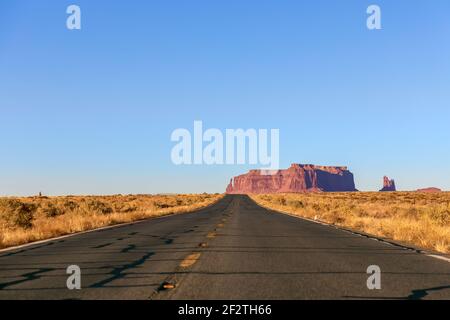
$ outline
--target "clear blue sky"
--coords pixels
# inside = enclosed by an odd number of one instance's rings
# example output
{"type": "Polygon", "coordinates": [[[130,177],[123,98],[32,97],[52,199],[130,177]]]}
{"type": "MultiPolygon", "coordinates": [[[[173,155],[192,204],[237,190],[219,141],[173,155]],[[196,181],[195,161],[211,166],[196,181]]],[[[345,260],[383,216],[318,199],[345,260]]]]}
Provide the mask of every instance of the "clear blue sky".
{"type": "Polygon", "coordinates": [[[170,160],[170,133],[177,128],[192,128],[194,120],[201,120],[207,128],[280,128],[280,165],[287,168],[292,162],[350,166],[359,190],[378,190],[384,174],[394,178],[399,189],[406,190],[432,186],[450,190],[450,6],[449,0],[419,1],[355,1],[196,0],[108,1],[44,1],[2,0],[0,4],[0,195],[55,194],[89,194],[223,191],[230,177],[248,170],[251,166],[175,166],[170,160]],[[382,10],[382,31],[369,31],[366,27],[366,7],[375,2],[382,10]],[[78,4],[82,11],[82,31],[66,30],[66,6],[78,4]]]}

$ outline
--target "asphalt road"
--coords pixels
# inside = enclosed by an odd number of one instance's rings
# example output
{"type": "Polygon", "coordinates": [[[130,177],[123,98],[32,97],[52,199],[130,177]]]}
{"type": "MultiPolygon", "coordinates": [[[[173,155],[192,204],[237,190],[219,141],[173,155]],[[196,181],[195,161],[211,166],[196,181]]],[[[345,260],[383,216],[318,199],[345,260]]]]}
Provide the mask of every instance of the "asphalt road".
{"type": "Polygon", "coordinates": [[[175,215],[83,234],[0,253],[0,299],[367,299],[450,299],[450,263],[395,246],[326,226],[261,208],[246,196],[228,196],[213,206],[194,213],[175,215]],[[70,265],[78,265],[81,269],[81,290],[68,290],[66,268],[70,265]],[[369,276],[366,272],[368,265],[378,265],[381,270],[381,290],[368,290],[366,283],[369,276]],[[163,283],[174,284],[175,288],[163,289],[163,283]]]}

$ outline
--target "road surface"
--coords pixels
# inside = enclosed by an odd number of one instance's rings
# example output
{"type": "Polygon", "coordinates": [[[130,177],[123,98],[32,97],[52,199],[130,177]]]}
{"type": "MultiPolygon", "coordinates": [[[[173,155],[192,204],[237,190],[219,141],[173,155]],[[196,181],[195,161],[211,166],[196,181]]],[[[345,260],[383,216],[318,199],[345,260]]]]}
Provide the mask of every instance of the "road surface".
{"type": "Polygon", "coordinates": [[[330,227],[261,208],[246,196],[230,195],[212,206],[193,213],[170,216],[73,236],[0,253],[0,299],[368,299],[450,299],[450,263],[392,245],[330,227]],[[69,265],[78,265],[81,270],[81,290],[68,290],[66,269],[69,265]],[[369,290],[366,283],[369,276],[366,272],[368,265],[378,265],[381,270],[381,290],[369,290]],[[164,282],[175,287],[164,289],[164,282]]]}

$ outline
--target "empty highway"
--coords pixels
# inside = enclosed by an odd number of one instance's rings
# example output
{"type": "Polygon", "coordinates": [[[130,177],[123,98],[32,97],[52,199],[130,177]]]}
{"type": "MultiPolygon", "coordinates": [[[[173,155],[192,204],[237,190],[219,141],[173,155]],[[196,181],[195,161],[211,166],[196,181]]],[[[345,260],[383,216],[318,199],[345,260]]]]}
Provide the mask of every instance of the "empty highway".
{"type": "Polygon", "coordinates": [[[196,212],[163,217],[76,235],[7,251],[0,252],[0,299],[450,299],[450,263],[419,253],[327,226],[261,208],[247,196],[228,195],[214,205],[196,212]],[[381,270],[381,289],[368,290],[366,282],[368,277],[366,270],[369,265],[378,265],[381,270]],[[78,265],[81,271],[81,289],[68,290],[66,268],[71,265],[78,265]]]}

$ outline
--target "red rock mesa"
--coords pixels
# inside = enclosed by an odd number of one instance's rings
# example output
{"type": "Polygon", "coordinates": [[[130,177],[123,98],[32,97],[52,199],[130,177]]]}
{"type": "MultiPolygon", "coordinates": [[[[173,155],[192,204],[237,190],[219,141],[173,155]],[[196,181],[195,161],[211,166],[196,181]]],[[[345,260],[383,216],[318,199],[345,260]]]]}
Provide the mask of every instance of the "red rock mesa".
{"type": "Polygon", "coordinates": [[[277,170],[275,174],[270,175],[262,174],[261,170],[250,170],[248,173],[234,177],[230,182],[226,189],[226,193],[237,194],[289,193],[290,192],[307,192],[322,191],[326,192],[357,191],[355,187],[353,174],[346,167],[338,166],[320,166],[308,164],[292,164],[290,168],[283,170],[277,170]]]}
{"type": "Polygon", "coordinates": [[[418,189],[417,192],[434,193],[438,192],[442,192],[442,190],[438,188],[432,187],[428,188],[418,189]]]}
{"type": "Polygon", "coordinates": [[[383,181],[383,187],[380,191],[382,192],[387,191],[396,191],[395,182],[393,179],[390,179],[386,176],[384,176],[383,181]]]}

